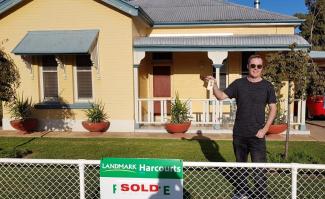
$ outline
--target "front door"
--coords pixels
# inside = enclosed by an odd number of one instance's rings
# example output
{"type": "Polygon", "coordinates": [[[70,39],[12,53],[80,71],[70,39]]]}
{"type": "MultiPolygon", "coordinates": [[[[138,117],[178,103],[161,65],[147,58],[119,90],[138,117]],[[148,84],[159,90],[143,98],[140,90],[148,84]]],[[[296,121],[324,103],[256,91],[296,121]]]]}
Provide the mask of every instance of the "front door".
{"type": "MultiPolygon", "coordinates": [[[[153,97],[155,98],[159,98],[159,97],[163,98],[167,98],[171,97],[171,82],[170,75],[171,71],[170,70],[170,66],[154,66],[153,69],[153,97]]],[[[160,115],[161,113],[161,105],[159,101],[155,101],[157,102],[154,102],[154,114],[156,115],[160,115]]],[[[169,111],[170,103],[167,103],[167,109],[169,113],[169,111]]]]}

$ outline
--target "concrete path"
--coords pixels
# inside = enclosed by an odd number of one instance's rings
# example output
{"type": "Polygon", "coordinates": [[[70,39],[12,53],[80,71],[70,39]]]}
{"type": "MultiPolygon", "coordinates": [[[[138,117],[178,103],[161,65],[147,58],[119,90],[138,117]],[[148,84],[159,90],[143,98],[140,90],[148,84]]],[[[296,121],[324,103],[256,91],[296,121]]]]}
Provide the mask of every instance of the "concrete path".
{"type": "MultiPolygon", "coordinates": [[[[20,134],[15,131],[8,131],[0,130],[0,137],[42,137],[65,138],[88,138],[92,137],[101,138],[101,137],[106,138],[146,138],[151,139],[149,138],[158,139],[181,139],[182,137],[191,138],[197,134],[191,133],[180,134],[158,133],[140,133],[136,132],[128,133],[116,133],[112,132],[98,133],[76,132],[36,132],[29,134],[20,134]]],[[[307,128],[311,131],[311,135],[291,135],[290,138],[291,141],[316,141],[325,142],[325,119],[320,121],[313,121],[307,123],[307,128]]],[[[212,134],[201,132],[204,136],[214,140],[232,140],[232,134],[212,134]]],[[[267,136],[267,140],[272,141],[285,141],[285,134],[279,135],[271,135],[267,136]]]]}

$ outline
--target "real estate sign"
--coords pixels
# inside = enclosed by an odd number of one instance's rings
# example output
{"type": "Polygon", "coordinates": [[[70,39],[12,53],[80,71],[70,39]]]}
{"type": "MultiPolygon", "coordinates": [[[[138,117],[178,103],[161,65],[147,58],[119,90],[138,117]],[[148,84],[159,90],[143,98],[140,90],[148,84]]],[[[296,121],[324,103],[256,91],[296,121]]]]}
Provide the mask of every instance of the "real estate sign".
{"type": "Polygon", "coordinates": [[[146,159],[124,158],[102,158],[100,165],[100,193],[101,199],[106,199],[110,198],[119,199],[131,198],[134,199],[153,199],[168,198],[179,199],[183,198],[183,165],[182,160],[168,159],[146,159]]]}

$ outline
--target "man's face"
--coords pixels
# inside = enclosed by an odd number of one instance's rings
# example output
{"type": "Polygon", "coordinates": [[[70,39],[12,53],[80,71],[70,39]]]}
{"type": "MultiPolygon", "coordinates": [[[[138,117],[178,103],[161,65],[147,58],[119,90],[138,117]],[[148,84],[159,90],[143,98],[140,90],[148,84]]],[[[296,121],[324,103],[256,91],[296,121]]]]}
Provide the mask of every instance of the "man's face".
{"type": "Polygon", "coordinates": [[[262,73],[263,65],[263,60],[259,58],[254,58],[250,60],[250,63],[248,63],[248,67],[249,75],[250,76],[254,78],[256,78],[261,77],[262,73]]]}

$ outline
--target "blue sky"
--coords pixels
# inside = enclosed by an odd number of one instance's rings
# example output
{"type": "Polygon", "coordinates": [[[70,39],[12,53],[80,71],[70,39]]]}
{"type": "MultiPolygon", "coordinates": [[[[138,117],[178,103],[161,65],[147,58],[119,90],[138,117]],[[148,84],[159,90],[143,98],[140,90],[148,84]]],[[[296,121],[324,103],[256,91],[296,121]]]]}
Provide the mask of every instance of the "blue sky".
{"type": "MultiPolygon", "coordinates": [[[[304,4],[305,0],[260,0],[261,4],[260,8],[266,10],[270,11],[284,14],[288,15],[292,15],[299,12],[304,13],[308,12],[307,11],[307,9],[304,4]]],[[[229,0],[227,1],[235,3],[252,7],[254,6],[254,0],[229,0]]]]}

